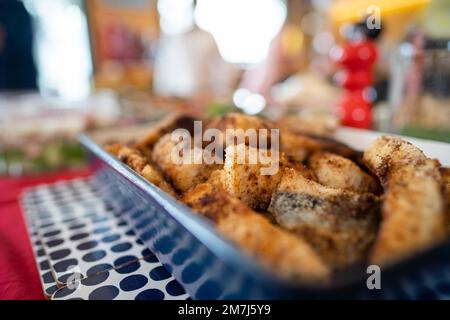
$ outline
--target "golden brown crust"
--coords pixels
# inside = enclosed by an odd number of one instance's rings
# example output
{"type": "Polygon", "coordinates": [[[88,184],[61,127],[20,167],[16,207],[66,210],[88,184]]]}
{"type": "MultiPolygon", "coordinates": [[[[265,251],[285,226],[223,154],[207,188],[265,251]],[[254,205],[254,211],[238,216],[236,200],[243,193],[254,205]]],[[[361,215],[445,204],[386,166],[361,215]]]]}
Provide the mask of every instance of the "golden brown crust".
{"type": "Polygon", "coordinates": [[[401,258],[408,256],[433,244],[442,239],[444,232],[444,202],[442,192],[441,176],[439,172],[439,163],[426,157],[421,150],[409,143],[397,137],[383,136],[375,141],[364,153],[364,160],[368,167],[380,178],[386,190],[382,211],[383,217],[379,234],[370,257],[371,262],[382,265],[394,262],[401,258]]]}
{"type": "Polygon", "coordinates": [[[269,210],[273,215],[276,221],[283,227],[300,235],[309,241],[325,261],[334,267],[342,267],[364,259],[367,252],[375,237],[378,224],[378,198],[371,194],[360,194],[340,189],[329,188],[306,178],[295,170],[288,168],[284,172],[280,183],[273,194],[269,210]]]}
{"type": "Polygon", "coordinates": [[[440,168],[440,171],[442,178],[446,203],[446,211],[445,215],[446,223],[447,233],[450,234],[450,168],[447,168],[444,167],[440,168]]]}
{"type": "Polygon", "coordinates": [[[160,172],[149,163],[139,150],[138,150],[118,144],[113,144],[105,147],[106,150],[115,156],[145,178],[148,181],[152,183],[164,191],[173,196],[176,196],[176,193],[172,187],[163,177],[160,172]]]}
{"type": "Polygon", "coordinates": [[[248,254],[261,262],[267,269],[276,271],[280,275],[290,279],[299,279],[305,281],[324,279],[329,276],[329,270],[319,257],[305,241],[273,225],[265,218],[252,210],[239,200],[230,196],[218,187],[210,184],[200,184],[184,195],[181,200],[197,212],[215,222],[218,230],[248,254]]]}
{"type": "Polygon", "coordinates": [[[185,128],[192,132],[193,124],[195,119],[191,117],[184,114],[178,113],[174,113],[176,114],[171,114],[161,120],[151,128],[148,134],[144,138],[140,140],[135,144],[135,148],[139,150],[149,159],[151,159],[151,152],[154,146],[161,137],[166,134],[178,128],[185,128]]]}
{"type": "Polygon", "coordinates": [[[350,160],[341,156],[327,152],[317,152],[310,157],[308,163],[309,167],[313,170],[318,182],[329,187],[343,189],[360,193],[371,193],[378,194],[381,192],[381,188],[377,180],[372,176],[363,171],[360,167],[350,160]]]}
{"type": "Polygon", "coordinates": [[[175,150],[177,143],[173,142],[170,134],[166,134],[156,143],[152,152],[152,161],[156,164],[177,190],[183,193],[198,184],[205,182],[213,171],[221,167],[219,164],[208,164],[202,163],[198,164],[194,163],[175,163],[172,158],[172,151],[175,150]]]}

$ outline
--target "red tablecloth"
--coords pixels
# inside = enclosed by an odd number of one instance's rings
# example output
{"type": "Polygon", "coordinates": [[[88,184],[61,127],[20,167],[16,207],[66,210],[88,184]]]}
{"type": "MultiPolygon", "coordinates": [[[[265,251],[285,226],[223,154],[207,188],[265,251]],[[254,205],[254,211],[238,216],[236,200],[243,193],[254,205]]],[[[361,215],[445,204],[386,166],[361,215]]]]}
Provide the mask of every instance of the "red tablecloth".
{"type": "Polygon", "coordinates": [[[18,197],[24,188],[37,185],[43,183],[48,183],[89,175],[89,171],[83,170],[81,171],[73,171],[50,174],[43,176],[39,176],[19,178],[0,178],[0,299],[44,299],[42,289],[26,227],[18,201],[18,197]]]}

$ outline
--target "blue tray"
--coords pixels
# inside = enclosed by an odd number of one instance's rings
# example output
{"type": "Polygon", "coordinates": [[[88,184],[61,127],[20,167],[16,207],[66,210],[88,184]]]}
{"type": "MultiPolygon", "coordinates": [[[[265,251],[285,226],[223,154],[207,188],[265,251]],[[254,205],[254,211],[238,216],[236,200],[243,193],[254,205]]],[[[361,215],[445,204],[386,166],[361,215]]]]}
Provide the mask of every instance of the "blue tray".
{"type": "Polygon", "coordinates": [[[109,186],[104,193],[104,197],[108,204],[123,212],[126,219],[140,238],[182,285],[193,299],[285,299],[300,298],[304,299],[331,298],[389,299],[394,298],[435,298],[450,297],[450,245],[448,241],[381,271],[381,290],[367,289],[367,279],[370,275],[366,273],[366,266],[358,265],[338,273],[327,283],[314,285],[287,281],[264,269],[223,238],[209,221],[194,213],[191,209],[151,184],[127,166],[105,151],[86,134],[79,137],[80,141],[87,151],[91,167],[95,173],[96,183],[109,186]]]}

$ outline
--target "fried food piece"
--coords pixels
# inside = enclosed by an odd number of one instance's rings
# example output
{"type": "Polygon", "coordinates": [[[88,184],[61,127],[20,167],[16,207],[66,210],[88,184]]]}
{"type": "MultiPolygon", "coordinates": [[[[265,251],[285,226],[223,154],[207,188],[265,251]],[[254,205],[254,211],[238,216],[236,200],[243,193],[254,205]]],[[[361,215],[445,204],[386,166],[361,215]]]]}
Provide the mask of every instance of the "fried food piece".
{"type": "Polygon", "coordinates": [[[161,173],[156,170],[138,150],[131,148],[118,144],[112,144],[105,147],[106,150],[117,157],[120,160],[129,166],[148,181],[160,188],[162,190],[173,196],[176,196],[176,192],[172,187],[163,177],[161,173]]]}
{"type": "Polygon", "coordinates": [[[162,190],[175,197],[177,196],[177,194],[171,185],[167,182],[159,171],[151,165],[147,164],[143,169],[140,174],[148,181],[152,183],[158,187],[162,190]]]}
{"type": "Polygon", "coordinates": [[[360,193],[369,193],[380,194],[381,188],[377,180],[372,176],[363,171],[360,167],[350,160],[341,156],[327,152],[317,152],[310,157],[308,162],[309,166],[313,171],[316,177],[318,182],[326,186],[334,188],[338,188],[360,193]]]}
{"type": "Polygon", "coordinates": [[[206,181],[214,170],[218,169],[223,165],[217,164],[207,164],[202,161],[202,163],[198,164],[192,159],[191,163],[175,163],[172,158],[172,153],[176,148],[177,143],[171,140],[171,134],[166,134],[156,143],[152,152],[152,160],[161,170],[177,190],[183,193],[198,184],[206,181]]]}
{"type": "Polygon", "coordinates": [[[362,156],[359,152],[331,138],[304,134],[283,129],[280,129],[280,150],[293,160],[299,162],[303,162],[312,154],[319,151],[326,151],[337,154],[356,161],[362,156]]]}
{"type": "Polygon", "coordinates": [[[148,163],[147,159],[137,150],[129,147],[123,146],[123,147],[117,150],[117,155],[116,153],[117,158],[126,164],[134,170],[140,174],[143,169],[148,163]]]}
{"type": "Polygon", "coordinates": [[[153,147],[160,138],[164,135],[178,128],[184,128],[191,132],[193,132],[194,123],[195,119],[189,116],[182,114],[176,113],[167,116],[150,129],[149,133],[142,139],[136,143],[135,147],[139,150],[149,159],[151,159],[151,152],[153,147]]]}
{"type": "Polygon", "coordinates": [[[450,168],[440,168],[441,175],[443,181],[446,204],[446,211],[445,215],[446,221],[447,233],[450,233],[450,168]]]}
{"type": "Polygon", "coordinates": [[[215,184],[218,184],[232,196],[238,198],[250,207],[256,210],[264,210],[268,207],[273,192],[281,178],[281,170],[287,163],[283,155],[275,151],[265,150],[265,155],[260,153],[261,149],[251,147],[244,144],[236,145],[232,145],[228,146],[225,151],[226,156],[223,168],[213,174],[210,181],[215,184]]]}
{"type": "Polygon", "coordinates": [[[268,210],[282,227],[303,237],[310,242],[324,260],[334,267],[342,267],[364,259],[369,248],[375,238],[378,224],[378,198],[371,194],[360,194],[341,189],[329,188],[306,178],[300,173],[290,168],[286,168],[280,183],[274,193],[268,210]]]}
{"type": "Polygon", "coordinates": [[[267,149],[271,146],[271,126],[270,122],[264,120],[258,117],[237,113],[230,113],[222,117],[212,119],[208,124],[205,131],[208,129],[218,129],[221,134],[221,140],[226,148],[227,138],[226,132],[228,128],[234,130],[241,129],[244,133],[249,129],[257,131],[256,139],[252,141],[247,136],[243,142],[246,144],[254,147],[258,147],[260,138],[267,142],[267,149]]]}
{"type": "Polygon", "coordinates": [[[291,279],[298,279],[306,281],[320,280],[329,276],[329,269],[306,241],[287,232],[272,224],[264,217],[253,211],[239,200],[230,196],[220,188],[208,183],[198,185],[183,196],[181,200],[195,211],[213,221],[221,233],[249,255],[257,259],[269,270],[274,270],[282,276],[291,279]]]}
{"type": "Polygon", "coordinates": [[[370,262],[382,265],[388,264],[421,250],[441,240],[444,234],[444,216],[445,204],[442,190],[442,178],[440,174],[438,161],[427,158],[421,150],[401,138],[389,136],[383,136],[374,141],[364,153],[364,161],[369,169],[378,176],[386,190],[382,211],[383,218],[379,234],[370,257],[370,262]]]}
{"type": "Polygon", "coordinates": [[[110,143],[112,144],[107,144],[104,148],[107,152],[115,156],[117,156],[121,148],[124,147],[122,144],[116,143],[110,143]]]}

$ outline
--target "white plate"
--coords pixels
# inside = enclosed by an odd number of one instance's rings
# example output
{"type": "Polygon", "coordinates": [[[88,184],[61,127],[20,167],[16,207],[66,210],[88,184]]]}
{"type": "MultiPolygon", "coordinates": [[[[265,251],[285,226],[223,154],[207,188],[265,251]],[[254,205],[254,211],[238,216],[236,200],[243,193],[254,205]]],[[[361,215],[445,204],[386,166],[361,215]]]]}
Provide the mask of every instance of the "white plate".
{"type": "MultiPolygon", "coordinates": [[[[346,144],[355,149],[363,151],[377,138],[383,135],[392,135],[394,134],[350,128],[344,128],[344,127],[337,130],[334,136],[336,139],[346,144]]],[[[450,167],[450,144],[448,143],[434,141],[397,135],[398,136],[410,142],[422,150],[428,157],[437,159],[441,162],[442,166],[450,167]]]]}

